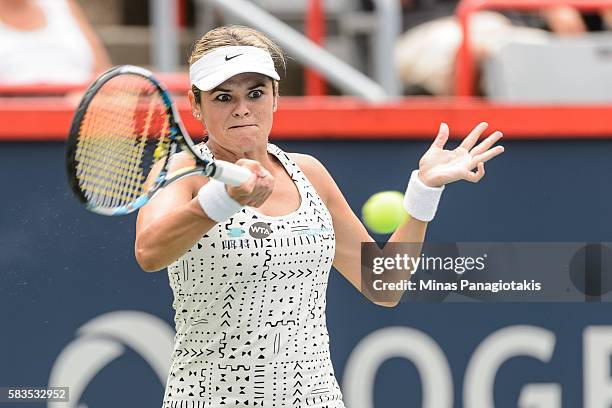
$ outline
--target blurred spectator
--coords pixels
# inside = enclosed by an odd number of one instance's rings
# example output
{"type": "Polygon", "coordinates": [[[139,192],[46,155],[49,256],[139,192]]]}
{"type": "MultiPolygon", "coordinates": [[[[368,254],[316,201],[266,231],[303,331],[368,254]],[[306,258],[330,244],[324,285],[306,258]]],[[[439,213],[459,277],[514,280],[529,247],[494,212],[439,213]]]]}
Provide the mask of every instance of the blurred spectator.
{"type": "MultiPolygon", "coordinates": [[[[456,55],[462,40],[461,28],[455,16],[449,16],[440,18],[419,25],[409,30],[398,39],[395,51],[395,61],[399,74],[408,94],[453,95],[453,81],[456,55]]],[[[543,30],[514,25],[510,19],[499,13],[487,11],[476,12],[471,16],[470,31],[470,41],[473,56],[477,64],[484,59],[495,53],[500,47],[509,42],[546,43],[550,34],[543,30]]]]}
{"type": "Polygon", "coordinates": [[[95,74],[106,69],[110,66],[109,56],[86,19],[78,4],[73,0],[0,0],[0,83],[71,83],[87,81],[95,74]]]}
{"type": "MultiPolygon", "coordinates": [[[[407,94],[453,95],[453,83],[456,54],[462,39],[461,29],[454,13],[458,0],[404,0],[405,12],[403,25],[409,29],[397,40],[395,60],[399,75],[405,86],[407,94]]],[[[535,19],[513,13],[501,13],[489,11],[483,11],[472,14],[470,38],[473,56],[477,66],[486,58],[490,57],[505,44],[512,42],[543,44],[551,40],[550,34],[544,28],[560,35],[573,35],[592,30],[612,28],[612,9],[607,9],[596,15],[581,15],[574,7],[558,6],[541,11],[538,15],[542,19],[535,19]],[[592,17],[599,19],[599,26],[592,17]],[[532,27],[522,26],[526,24],[532,27]]]]}
{"type": "Polygon", "coordinates": [[[541,11],[541,15],[547,28],[554,33],[561,35],[573,35],[582,34],[588,31],[595,31],[608,30],[612,29],[612,9],[605,9],[598,13],[585,13],[581,14],[578,10],[568,6],[556,6],[541,11]]]}

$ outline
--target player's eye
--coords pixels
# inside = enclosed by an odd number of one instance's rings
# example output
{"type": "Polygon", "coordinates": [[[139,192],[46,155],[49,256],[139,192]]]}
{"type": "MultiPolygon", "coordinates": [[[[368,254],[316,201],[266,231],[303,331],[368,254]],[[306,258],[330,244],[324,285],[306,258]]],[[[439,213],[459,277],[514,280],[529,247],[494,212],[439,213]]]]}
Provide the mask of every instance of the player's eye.
{"type": "Polygon", "coordinates": [[[227,102],[231,101],[231,96],[228,94],[218,94],[220,95],[216,96],[215,100],[222,102],[227,102]]]}
{"type": "Polygon", "coordinates": [[[260,98],[262,95],[263,97],[263,91],[259,90],[253,90],[249,93],[249,97],[255,99],[260,98]]]}

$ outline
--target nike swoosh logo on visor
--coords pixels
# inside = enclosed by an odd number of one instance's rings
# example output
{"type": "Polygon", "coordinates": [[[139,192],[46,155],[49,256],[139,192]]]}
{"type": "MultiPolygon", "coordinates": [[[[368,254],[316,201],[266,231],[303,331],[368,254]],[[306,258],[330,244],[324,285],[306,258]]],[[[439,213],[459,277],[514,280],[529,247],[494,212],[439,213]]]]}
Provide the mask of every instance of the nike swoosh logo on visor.
{"type": "Polygon", "coordinates": [[[242,54],[239,54],[229,57],[226,55],[225,57],[225,61],[228,61],[241,55],[244,55],[242,54]]]}

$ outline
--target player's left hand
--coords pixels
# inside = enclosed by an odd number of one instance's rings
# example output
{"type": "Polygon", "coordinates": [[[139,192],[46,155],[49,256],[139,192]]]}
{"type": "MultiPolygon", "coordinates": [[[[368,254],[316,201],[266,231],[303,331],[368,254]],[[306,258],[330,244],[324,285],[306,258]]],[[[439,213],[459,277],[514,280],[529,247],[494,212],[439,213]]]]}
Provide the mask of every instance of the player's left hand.
{"type": "Polygon", "coordinates": [[[488,123],[482,122],[474,128],[455,150],[443,150],[449,135],[449,129],[445,122],[441,124],[438,135],[428,150],[419,161],[419,179],[425,184],[431,187],[438,187],[459,180],[465,180],[475,183],[481,180],[485,174],[484,163],[505,151],[503,146],[492,146],[504,136],[500,131],[494,132],[475,147],[479,138],[488,127],[488,123]]]}

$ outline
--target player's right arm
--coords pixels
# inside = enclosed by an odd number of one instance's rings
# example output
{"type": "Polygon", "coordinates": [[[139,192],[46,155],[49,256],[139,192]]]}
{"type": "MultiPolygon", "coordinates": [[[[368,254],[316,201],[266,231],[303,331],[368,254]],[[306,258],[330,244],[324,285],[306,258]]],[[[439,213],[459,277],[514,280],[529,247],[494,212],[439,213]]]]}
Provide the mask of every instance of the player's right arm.
{"type": "MultiPolygon", "coordinates": [[[[168,266],[194,246],[199,239],[217,223],[204,212],[197,198],[198,191],[209,181],[207,176],[190,176],[177,181],[158,191],[154,198],[139,210],[136,227],[135,257],[142,269],[148,272],[158,271],[168,266]]],[[[268,171],[263,168],[259,162],[241,158],[235,163],[251,170],[253,176],[239,186],[227,188],[229,196],[242,205],[258,207],[265,201],[272,191],[274,180],[268,171]]],[[[181,153],[173,157],[169,172],[173,172],[183,168],[193,166],[195,162],[192,156],[186,153],[181,153]]],[[[162,166],[161,160],[148,175],[147,186],[156,178],[162,166]]]]}
{"type": "MultiPolygon", "coordinates": [[[[208,217],[202,209],[196,197],[200,188],[208,182],[208,178],[204,176],[190,176],[172,183],[158,192],[153,199],[139,210],[136,225],[135,256],[138,263],[143,270],[150,272],[161,270],[177,259],[188,250],[209,230],[217,223],[208,217]]],[[[172,164],[168,171],[172,172],[182,168],[195,165],[193,157],[185,153],[174,156],[172,164]]],[[[155,165],[146,182],[151,183],[159,172],[163,163],[160,161],[155,165]]]]}

